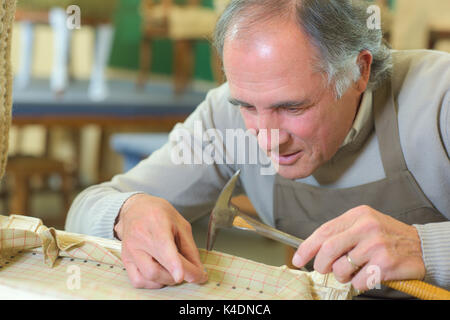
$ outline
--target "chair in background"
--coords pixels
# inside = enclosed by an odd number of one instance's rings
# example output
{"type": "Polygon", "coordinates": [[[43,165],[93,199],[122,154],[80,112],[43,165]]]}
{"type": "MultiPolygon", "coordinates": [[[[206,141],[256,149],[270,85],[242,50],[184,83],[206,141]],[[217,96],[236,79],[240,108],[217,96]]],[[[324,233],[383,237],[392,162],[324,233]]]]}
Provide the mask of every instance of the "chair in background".
{"type": "MultiPolygon", "coordinates": [[[[62,199],[62,211],[54,221],[52,221],[52,225],[63,227],[66,216],[71,204],[75,183],[74,175],[75,177],[76,168],[60,160],[50,156],[49,143],[49,132],[47,129],[45,140],[45,149],[42,155],[38,156],[32,156],[23,154],[19,149],[15,154],[9,155],[6,170],[4,189],[1,195],[7,205],[9,214],[34,215],[31,208],[32,197],[34,193],[49,190],[50,183],[50,179],[57,177],[60,181],[60,185],[56,187],[62,199]],[[36,187],[36,181],[40,181],[38,189],[36,187]]],[[[21,133],[19,130],[17,134],[16,144],[20,145],[21,133]]]]}
{"type": "MultiPolygon", "coordinates": [[[[164,38],[173,40],[174,48],[174,58],[173,62],[174,74],[174,91],[177,95],[183,92],[191,79],[193,74],[194,62],[194,47],[195,41],[210,39],[220,12],[214,9],[206,8],[201,6],[200,0],[186,0],[186,4],[182,6],[174,4],[172,0],[162,0],[158,3],[154,0],[142,0],[141,10],[142,22],[142,33],[140,49],[140,70],[137,84],[141,89],[146,84],[151,64],[151,60],[152,40],[164,38]]],[[[223,78],[218,57],[213,53],[211,56],[211,64],[214,76],[219,83],[223,82],[223,78]]],[[[223,2],[228,0],[217,0],[213,2],[223,2]]]]}
{"type": "Polygon", "coordinates": [[[446,0],[435,0],[431,1],[413,0],[395,0],[395,6],[393,24],[392,44],[394,49],[402,50],[417,49],[436,49],[436,45],[438,41],[449,38],[450,30],[450,1],[446,0]]]}
{"type": "Polygon", "coordinates": [[[71,35],[72,31],[69,17],[78,12],[69,10],[75,5],[79,7],[81,26],[91,26],[96,28],[96,35],[95,54],[88,95],[92,100],[97,101],[105,99],[108,94],[108,90],[105,79],[105,71],[111,50],[114,33],[113,20],[116,0],[28,0],[18,2],[16,20],[20,21],[22,30],[21,45],[21,55],[20,60],[21,66],[17,75],[15,84],[18,89],[24,89],[29,85],[31,78],[34,35],[34,25],[38,23],[51,25],[54,35],[54,58],[50,84],[51,90],[58,95],[63,94],[69,84],[68,67],[71,35]]]}
{"type": "MultiPolygon", "coordinates": [[[[61,180],[61,186],[60,190],[63,201],[63,212],[67,213],[70,207],[73,188],[72,177],[72,172],[64,162],[53,159],[47,159],[42,157],[22,156],[13,156],[8,159],[7,172],[6,177],[12,185],[13,192],[6,192],[9,200],[8,210],[11,214],[32,215],[30,207],[32,192],[33,194],[32,181],[33,177],[38,177],[45,182],[51,175],[58,175],[61,180]]],[[[61,217],[62,223],[65,219],[65,213],[61,217]]]]}
{"type": "Polygon", "coordinates": [[[437,43],[443,40],[450,40],[450,25],[446,28],[441,28],[431,29],[429,35],[429,42],[428,49],[436,49],[436,47],[437,43]]]}
{"type": "MultiPolygon", "coordinates": [[[[438,48],[438,43],[445,40],[450,40],[450,1],[437,0],[430,4],[431,10],[429,18],[428,29],[428,49],[441,49],[440,47],[438,48]]],[[[446,46],[442,50],[450,51],[450,46],[446,46]]]]}

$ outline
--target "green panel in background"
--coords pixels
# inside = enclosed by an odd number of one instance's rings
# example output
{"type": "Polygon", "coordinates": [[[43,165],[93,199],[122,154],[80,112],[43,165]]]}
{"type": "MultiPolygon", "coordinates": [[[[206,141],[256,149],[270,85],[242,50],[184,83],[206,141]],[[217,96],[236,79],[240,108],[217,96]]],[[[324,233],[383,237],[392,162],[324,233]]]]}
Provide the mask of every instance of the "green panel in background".
{"type": "MultiPolygon", "coordinates": [[[[139,65],[139,44],[141,36],[141,19],[139,12],[140,0],[119,0],[118,9],[116,16],[116,31],[114,43],[110,61],[112,67],[137,70],[139,65]]],[[[155,40],[153,48],[152,71],[154,73],[170,75],[172,71],[173,48],[170,40],[155,40]]],[[[213,80],[213,77],[210,65],[210,49],[208,41],[196,41],[195,54],[195,62],[194,79],[213,80]]],[[[204,0],[202,5],[212,7],[212,0],[204,0]]],[[[181,3],[184,1],[175,1],[181,3]]]]}
{"type": "Polygon", "coordinates": [[[395,9],[395,4],[396,0],[388,0],[389,4],[389,5],[392,10],[395,9]]]}

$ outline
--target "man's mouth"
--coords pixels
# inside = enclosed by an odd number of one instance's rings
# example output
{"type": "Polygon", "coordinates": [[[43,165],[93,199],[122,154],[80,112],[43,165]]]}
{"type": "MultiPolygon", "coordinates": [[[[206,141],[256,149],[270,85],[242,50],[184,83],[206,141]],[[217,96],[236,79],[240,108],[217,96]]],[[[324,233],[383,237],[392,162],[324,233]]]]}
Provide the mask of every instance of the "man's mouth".
{"type": "Polygon", "coordinates": [[[277,154],[275,153],[271,153],[271,157],[274,162],[279,164],[280,165],[291,165],[297,161],[302,155],[303,154],[302,150],[301,150],[294,153],[286,153],[282,155],[277,154]]]}

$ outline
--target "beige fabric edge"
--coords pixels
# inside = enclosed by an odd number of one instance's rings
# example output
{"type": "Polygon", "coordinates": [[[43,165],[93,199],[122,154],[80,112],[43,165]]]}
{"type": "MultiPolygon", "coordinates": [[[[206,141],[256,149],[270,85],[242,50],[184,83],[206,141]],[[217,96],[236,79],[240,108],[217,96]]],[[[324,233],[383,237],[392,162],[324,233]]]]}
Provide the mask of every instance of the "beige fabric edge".
{"type": "Polygon", "coordinates": [[[0,132],[1,136],[0,145],[0,179],[4,175],[6,167],[8,150],[9,136],[9,131],[11,122],[12,96],[12,81],[11,58],[11,41],[12,27],[14,19],[16,2],[15,0],[1,0],[0,13],[0,94],[0,112],[1,116],[0,123],[0,132]]]}

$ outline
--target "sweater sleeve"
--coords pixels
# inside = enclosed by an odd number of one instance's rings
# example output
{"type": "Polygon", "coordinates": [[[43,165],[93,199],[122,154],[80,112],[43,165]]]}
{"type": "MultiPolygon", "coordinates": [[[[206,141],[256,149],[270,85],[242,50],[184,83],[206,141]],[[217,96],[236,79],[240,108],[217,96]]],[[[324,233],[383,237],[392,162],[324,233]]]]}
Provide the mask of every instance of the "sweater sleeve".
{"type": "Polygon", "coordinates": [[[450,222],[444,222],[440,223],[433,223],[422,225],[414,225],[418,231],[421,242],[423,255],[426,271],[426,275],[424,281],[436,285],[445,289],[450,290],[450,222]]]}
{"type": "MultiPolygon", "coordinates": [[[[111,181],[88,188],[77,196],[69,211],[65,228],[69,231],[107,238],[113,238],[113,229],[115,221],[124,202],[130,197],[138,193],[143,193],[166,199],[189,221],[193,221],[209,213],[212,209],[222,189],[235,170],[234,166],[218,161],[212,162],[204,160],[205,146],[208,145],[208,132],[223,128],[231,125],[230,121],[236,122],[236,113],[227,104],[228,99],[223,96],[228,93],[226,85],[211,91],[206,98],[188,118],[184,123],[177,124],[169,135],[169,142],[135,167],[126,173],[115,176],[111,181]]],[[[215,141],[216,155],[220,143],[219,139],[215,141]]]]}

